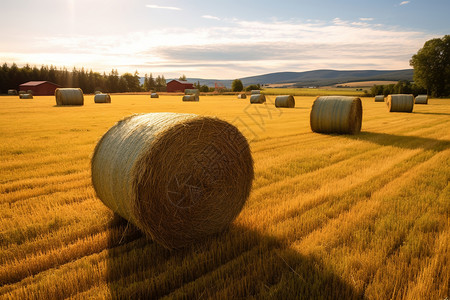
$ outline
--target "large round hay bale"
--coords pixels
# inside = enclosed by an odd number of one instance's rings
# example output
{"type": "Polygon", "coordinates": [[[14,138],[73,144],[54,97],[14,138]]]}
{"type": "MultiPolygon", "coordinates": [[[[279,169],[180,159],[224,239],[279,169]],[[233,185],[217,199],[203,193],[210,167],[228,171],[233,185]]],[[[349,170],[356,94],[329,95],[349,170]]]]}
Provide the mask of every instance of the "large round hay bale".
{"type": "Polygon", "coordinates": [[[183,96],[182,101],[194,101],[198,102],[199,100],[199,90],[197,89],[185,89],[185,96],[183,96]]]}
{"type": "Polygon", "coordinates": [[[261,91],[259,90],[251,90],[251,95],[260,94],[261,94],[261,91]]]}
{"type": "Polygon", "coordinates": [[[20,90],[19,92],[19,96],[21,94],[26,94],[26,91],[22,90],[20,90]]]}
{"type": "Polygon", "coordinates": [[[150,97],[153,98],[159,98],[159,95],[156,93],[151,93],[150,97]]]}
{"type": "Polygon", "coordinates": [[[384,102],[384,95],[376,95],[374,99],[375,102],[384,102]]]}
{"type": "Polygon", "coordinates": [[[31,94],[20,94],[19,97],[21,99],[33,99],[33,95],[31,94]]]}
{"type": "Polygon", "coordinates": [[[294,108],[295,106],[295,100],[293,96],[291,95],[280,95],[282,96],[277,96],[275,100],[275,106],[278,107],[294,108]]]}
{"type": "Polygon", "coordinates": [[[428,95],[419,95],[415,97],[415,104],[428,104],[428,95]]]}
{"type": "Polygon", "coordinates": [[[248,142],[235,126],[219,119],[191,114],[165,113],[151,113],[131,116],[119,122],[105,133],[95,148],[91,162],[92,180],[95,191],[103,203],[115,212],[135,225],[148,236],[167,248],[179,248],[225,229],[239,213],[249,195],[254,175],[252,158],[248,142]]]}
{"type": "Polygon", "coordinates": [[[17,90],[13,89],[9,89],[8,91],[8,95],[17,95],[18,94],[17,90]]]}
{"type": "Polygon", "coordinates": [[[238,95],[238,99],[246,99],[247,97],[245,93],[240,94],[238,95]]]}
{"type": "Polygon", "coordinates": [[[199,101],[199,97],[196,95],[185,95],[184,97],[183,95],[182,101],[192,101],[197,102],[199,101]]]}
{"type": "Polygon", "coordinates": [[[93,93],[96,94],[102,94],[102,92],[98,90],[97,90],[93,93]]]}
{"type": "Polygon", "coordinates": [[[266,102],[266,100],[265,95],[261,94],[255,94],[251,95],[250,99],[250,103],[253,104],[261,104],[266,102]]]}
{"type": "Polygon", "coordinates": [[[411,112],[413,111],[414,103],[414,96],[409,94],[394,94],[392,95],[388,95],[386,98],[386,105],[388,106],[389,112],[411,112]]]}
{"type": "Polygon", "coordinates": [[[33,94],[33,91],[31,90],[27,90],[27,92],[25,93],[29,94],[33,94]]]}
{"type": "Polygon", "coordinates": [[[79,88],[57,88],[55,91],[55,96],[57,105],[84,105],[84,100],[83,91],[79,88]]]}
{"type": "Polygon", "coordinates": [[[94,102],[97,103],[111,103],[111,98],[109,94],[96,94],[94,97],[94,102]]]}
{"type": "Polygon", "coordinates": [[[360,132],[362,123],[362,104],[360,98],[343,96],[320,96],[322,97],[317,97],[313,103],[310,115],[310,124],[312,131],[320,133],[356,134],[360,132]]]}

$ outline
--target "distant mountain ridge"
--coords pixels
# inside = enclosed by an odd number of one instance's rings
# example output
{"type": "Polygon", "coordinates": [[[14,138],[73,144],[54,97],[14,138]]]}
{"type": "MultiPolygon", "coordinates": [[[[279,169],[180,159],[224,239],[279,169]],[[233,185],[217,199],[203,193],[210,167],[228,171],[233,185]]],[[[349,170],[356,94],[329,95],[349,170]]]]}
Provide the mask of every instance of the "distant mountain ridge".
{"type": "MultiPolygon", "coordinates": [[[[413,69],[404,69],[402,70],[392,70],[388,71],[372,70],[340,71],[342,70],[318,70],[302,72],[282,72],[272,73],[255,76],[240,78],[244,86],[247,86],[253,84],[271,84],[294,83],[296,87],[313,86],[326,86],[336,84],[340,84],[348,82],[361,81],[392,81],[407,80],[412,81],[413,77],[413,69]]],[[[207,85],[213,88],[216,82],[220,83],[230,88],[233,80],[224,80],[193,78],[187,78],[187,81],[194,83],[200,82],[201,85],[207,85]]]]}

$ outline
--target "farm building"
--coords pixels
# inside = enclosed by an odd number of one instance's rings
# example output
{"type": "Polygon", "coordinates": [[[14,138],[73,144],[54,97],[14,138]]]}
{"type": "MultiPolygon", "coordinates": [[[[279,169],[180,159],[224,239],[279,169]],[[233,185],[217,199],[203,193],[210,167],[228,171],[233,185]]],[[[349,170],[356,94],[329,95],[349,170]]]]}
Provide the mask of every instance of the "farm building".
{"type": "Polygon", "coordinates": [[[30,81],[25,83],[24,83],[19,86],[21,91],[27,91],[31,90],[33,95],[37,96],[50,95],[54,95],[56,89],[60,87],[60,86],[54,83],[47,81],[30,81]]]}
{"type": "Polygon", "coordinates": [[[167,83],[167,92],[185,92],[185,89],[194,89],[194,88],[193,84],[186,81],[176,80],[171,80],[171,81],[167,83]]]}

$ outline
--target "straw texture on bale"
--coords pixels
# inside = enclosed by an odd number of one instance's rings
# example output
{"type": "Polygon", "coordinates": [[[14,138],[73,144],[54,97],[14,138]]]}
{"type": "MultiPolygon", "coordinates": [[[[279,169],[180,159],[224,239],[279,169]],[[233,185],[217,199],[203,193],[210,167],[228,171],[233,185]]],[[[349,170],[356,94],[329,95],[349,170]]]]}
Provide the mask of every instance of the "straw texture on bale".
{"type": "Polygon", "coordinates": [[[21,99],[33,99],[33,95],[31,94],[20,94],[19,97],[21,99]]]}
{"type": "Polygon", "coordinates": [[[415,104],[428,104],[428,95],[420,95],[416,96],[415,100],[415,104]]]}
{"type": "Polygon", "coordinates": [[[386,96],[386,105],[388,106],[389,112],[409,112],[409,113],[413,111],[414,103],[414,96],[409,94],[395,94],[391,95],[386,96]]]}
{"type": "Polygon", "coordinates": [[[159,95],[156,93],[151,93],[150,97],[153,98],[159,98],[159,95]]]}
{"type": "Polygon", "coordinates": [[[19,92],[19,96],[21,94],[26,94],[26,91],[22,90],[20,90],[19,92]]]}
{"type": "Polygon", "coordinates": [[[27,90],[27,92],[25,93],[29,94],[33,94],[33,91],[31,90],[27,90]]]}
{"type": "Polygon", "coordinates": [[[238,95],[238,99],[246,99],[247,98],[246,94],[243,93],[238,95]]]}
{"type": "Polygon", "coordinates": [[[109,94],[96,94],[94,97],[94,102],[97,103],[111,103],[111,98],[109,94]]]}
{"type": "Polygon", "coordinates": [[[275,100],[275,106],[278,107],[294,108],[295,106],[295,100],[293,96],[291,95],[284,95],[280,96],[277,96],[275,100]]]}
{"type": "Polygon", "coordinates": [[[57,88],[55,91],[55,96],[57,105],[84,105],[84,99],[83,92],[81,89],[77,88],[57,88]]]}
{"type": "Polygon", "coordinates": [[[17,93],[18,95],[17,90],[13,89],[9,89],[8,91],[8,95],[17,95],[17,93]]]}
{"type": "Polygon", "coordinates": [[[251,95],[260,94],[261,94],[261,91],[259,90],[251,90],[251,95]]]}
{"type": "Polygon", "coordinates": [[[317,97],[313,103],[310,115],[310,124],[312,131],[320,133],[356,134],[360,132],[362,123],[362,104],[360,98],[355,97],[337,96],[320,96],[322,97],[317,97]]]}
{"type": "Polygon", "coordinates": [[[384,102],[384,95],[376,95],[374,99],[375,102],[384,102]]]}
{"type": "Polygon", "coordinates": [[[235,126],[216,118],[199,116],[192,114],[164,113],[152,113],[131,116],[119,122],[106,133],[97,144],[91,162],[92,182],[98,196],[104,204],[136,226],[148,236],[168,249],[179,248],[225,229],[239,213],[249,195],[254,175],[252,158],[248,142],[235,126]]]}
{"type": "Polygon", "coordinates": [[[254,94],[252,95],[251,95],[250,99],[250,103],[253,104],[265,103],[266,101],[265,95],[261,94],[254,94]]]}

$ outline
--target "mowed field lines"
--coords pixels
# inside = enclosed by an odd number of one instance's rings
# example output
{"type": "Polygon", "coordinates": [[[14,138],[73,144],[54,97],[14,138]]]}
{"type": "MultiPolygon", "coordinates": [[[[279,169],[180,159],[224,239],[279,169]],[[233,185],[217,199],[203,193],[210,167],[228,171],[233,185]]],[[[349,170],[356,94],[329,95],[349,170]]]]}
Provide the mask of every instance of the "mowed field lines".
{"type": "Polygon", "coordinates": [[[431,99],[428,105],[415,105],[413,113],[388,113],[385,103],[375,103],[373,98],[363,98],[363,121],[361,134],[355,136],[315,134],[309,128],[309,114],[314,97],[296,97],[296,109],[277,109],[273,106],[274,96],[268,96],[267,105],[248,105],[249,101],[231,96],[202,96],[199,102],[181,102],[181,96],[163,96],[153,100],[147,95],[112,95],[112,104],[94,104],[93,95],[86,95],[84,107],[56,107],[54,96],[19,100],[17,96],[0,96],[0,298],[11,299],[161,298],[204,299],[268,298],[279,299],[295,298],[380,299],[442,299],[449,297],[450,263],[450,99],[431,99]],[[119,120],[131,114],[149,112],[182,112],[216,116],[235,124],[249,140],[255,163],[255,178],[251,195],[241,213],[227,231],[181,250],[169,251],[147,239],[125,221],[115,216],[95,195],[90,178],[90,157],[99,138],[119,120]]]}

